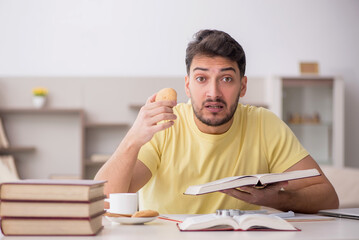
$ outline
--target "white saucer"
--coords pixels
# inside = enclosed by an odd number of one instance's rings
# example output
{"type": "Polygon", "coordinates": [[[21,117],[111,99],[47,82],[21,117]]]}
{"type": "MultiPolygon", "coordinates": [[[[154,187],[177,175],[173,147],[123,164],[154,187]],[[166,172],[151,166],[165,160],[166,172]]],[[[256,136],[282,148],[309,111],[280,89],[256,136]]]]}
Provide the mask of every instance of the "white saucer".
{"type": "Polygon", "coordinates": [[[143,224],[152,221],[158,217],[133,217],[135,218],[129,217],[113,217],[105,216],[109,221],[117,223],[126,224],[143,224]]]}

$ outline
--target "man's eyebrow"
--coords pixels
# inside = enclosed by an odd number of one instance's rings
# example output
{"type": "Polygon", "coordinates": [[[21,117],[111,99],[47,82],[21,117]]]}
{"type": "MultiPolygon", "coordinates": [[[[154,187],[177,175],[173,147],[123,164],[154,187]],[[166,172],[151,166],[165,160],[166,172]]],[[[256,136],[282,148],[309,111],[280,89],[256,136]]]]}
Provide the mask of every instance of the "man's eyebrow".
{"type": "MultiPolygon", "coordinates": [[[[226,67],[228,68],[223,68],[219,71],[223,72],[226,71],[231,71],[236,72],[235,68],[231,67],[226,67]]],[[[210,70],[207,68],[197,67],[192,70],[194,71],[198,70],[202,71],[206,71],[210,70]]]]}
{"type": "Polygon", "coordinates": [[[205,68],[197,67],[192,70],[194,71],[198,70],[203,71],[207,71],[210,69],[205,68]]]}
{"type": "Polygon", "coordinates": [[[235,68],[232,67],[229,67],[221,69],[221,72],[228,71],[234,71],[236,74],[236,72],[235,68]]]}

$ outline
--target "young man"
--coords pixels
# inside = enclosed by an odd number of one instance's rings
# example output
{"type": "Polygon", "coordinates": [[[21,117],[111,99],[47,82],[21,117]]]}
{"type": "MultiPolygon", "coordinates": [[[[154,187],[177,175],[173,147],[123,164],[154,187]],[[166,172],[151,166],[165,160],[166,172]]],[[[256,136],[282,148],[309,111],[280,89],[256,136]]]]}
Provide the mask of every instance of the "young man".
{"type": "Polygon", "coordinates": [[[185,89],[191,103],[177,105],[169,101],[155,102],[155,93],[141,109],[135,122],[111,158],[99,171],[95,178],[107,180],[105,192],[136,192],[141,189],[140,198],[141,209],[157,210],[162,214],[169,213],[178,214],[211,213],[218,209],[256,209],[261,205],[281,210],[311,213],[320,209],[338,208],[338,198],[334,189],[317,164],[301,145],[287,126],[273,114],[266,109],[238,104],[238,99],[246,94],[247,78],[245,74],[245,55],[241,46],[230,36],[224,32],[213,30],[202,30],[195,35],[195,39],[189,43],[186,53],[187,76],[185,78],[185,89]],[[269,185],[262,189],[245,187],[197,196],[182,195],[189,185],[200,184],[226,177],[240,175],[289,171],[316,168],[322,173],[322,176],[269,185]]]}

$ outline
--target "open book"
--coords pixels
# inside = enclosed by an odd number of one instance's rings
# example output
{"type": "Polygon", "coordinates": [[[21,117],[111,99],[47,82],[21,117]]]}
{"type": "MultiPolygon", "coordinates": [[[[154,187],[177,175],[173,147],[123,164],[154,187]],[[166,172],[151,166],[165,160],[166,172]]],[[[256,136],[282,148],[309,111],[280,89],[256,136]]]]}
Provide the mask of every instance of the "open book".
{"type": "Polygon", "coordinates": [[[279,173],[274,173],[251,175],[245,175],[241,176],[229,177],[199,185],[194,185],[188,187],[184,194],[191,195],[196,195],[208,193],[226,189],[237,188],[243,186],[251,185],[259,187],[263,187],[267,184],[278,182],[291,180],[317,176],[321,175],[320,174],[317,169],[309,169],[307,170],[301,170],[279,173]]]}
{"type": "Polygon", "coordinates": [[[186,218],[183,222],[178,224],[178,228],[182,231],[226,231],[230,230],[241,231],[255,230],[290,231],[299,231],[292,224],[281,218],[277,216],[261,214],[246,214],[232,217],[228,216],[224,216],[213,214],[208,214],[192,217],[186,218]]]}

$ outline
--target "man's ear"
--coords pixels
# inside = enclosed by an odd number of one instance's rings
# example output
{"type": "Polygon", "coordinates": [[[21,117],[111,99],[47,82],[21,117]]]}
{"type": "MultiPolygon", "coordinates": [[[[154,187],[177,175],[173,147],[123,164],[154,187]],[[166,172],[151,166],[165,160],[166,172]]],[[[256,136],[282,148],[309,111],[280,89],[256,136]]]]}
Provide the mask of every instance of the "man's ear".
{"type": "Polygon", "coordinates": [[[185,77],[185,87],[186,95],[189,97],[187,98],[191,98],[190,90],[189,89],[190,78],[187,74],[185,77]]]}
{"type": "Polygon", "coordinates": [[[243,76],[241,80],[241,86],[240,93],[240,97],[244,97],[246,93],[247,87],[247,77],[245,76],[243,76]]]}

